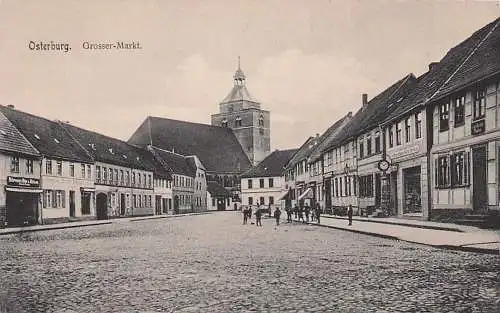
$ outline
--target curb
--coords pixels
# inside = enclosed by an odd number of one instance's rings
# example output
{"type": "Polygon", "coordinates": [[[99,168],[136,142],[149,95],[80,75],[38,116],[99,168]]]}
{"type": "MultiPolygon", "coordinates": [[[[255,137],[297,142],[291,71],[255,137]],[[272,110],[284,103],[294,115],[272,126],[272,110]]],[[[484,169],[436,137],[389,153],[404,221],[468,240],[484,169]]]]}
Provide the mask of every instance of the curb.
{"type": "MultiPolygon", "coordinates": [[[[463,233],[465,231],[455,228],[442,226],[423,225],[411,224],[403,223],[391,222],[380,220],[365,220],[363,219],[353,218],[353,221],[366,222],[394,225],[401,226],[426,229],[439,230],[448,231],[459,232],[463,233]]],[[[322,217],[328,218],[332,219],[347,220],[346,218],[338,217],[334,216],[322,215],[322,217]]]]}
{"type": "Polygon", "coordinates": [[[205,212],[189,213],[185,214],[167,215],[162,215],[147,217],[142,217],[134,218],[129,220],[130,222],[134,222],[152,220],[161,219],[174,218],[190,216],[203,215],[210,214],[218,212],[224,212],[222,211],[207,211],[209,212],[205,212]]]}
{"type": "Polygon", "coordinates": [[[49,227],[30,229],[15,229],[10,231],[0,232],[0,236],[4,235],[19,234],[31,232],[45,231],[71,228],[84,227],[95,226],[104,225],[108,225],[114,223],[111,221],[107,222],[93,223],[88,224],[72,225],[71,224],[67,225],[62,225],[58,226],[55,224],[53,224],[57,226],[51,227],[49,227]]]}
{"type": "MultiPolygon", "coordinates": [[[[500,255],[500,249],[494,249],[471,247],[464,246],[444,245],[435,245],[403,239],[395,236],[385,235],[366,231],[362,231],[353,229],[349,229],[335,226],[306,222],[304,224],[322,227],[352,232],[382,238],[391,240],[395,240],[418,244],[440,249],[456,251],[469,252],[485,254],[496,255],[500,255]]],[[[294,220],[292,222],[302,223],[294,220]]]]}

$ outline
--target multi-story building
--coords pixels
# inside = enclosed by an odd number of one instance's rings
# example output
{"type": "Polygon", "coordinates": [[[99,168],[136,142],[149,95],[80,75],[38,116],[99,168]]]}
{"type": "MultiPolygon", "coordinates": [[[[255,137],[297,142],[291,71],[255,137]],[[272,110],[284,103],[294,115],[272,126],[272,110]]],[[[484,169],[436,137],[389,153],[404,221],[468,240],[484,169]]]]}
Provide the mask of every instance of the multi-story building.
{"type": "Polygon", "coordinates": [[[42,190],[40,187],[40,173],[41,157],[39,153],[9,120],[0,112],[0,227],[40,223],[40,206],[42,190]]]}
{"type": "Polygon", "coordinates": [[[157,203],[154,185],[154,178],[169,180],[170,176],[161,166],[155,166],[154,156],[146,150],[130,145],[123,141],[80,128],[74,126],[67,123],[60,123],[62,127],[81,145],[90,153],[95,161],[95,171],[94,180],[96,191],[96,206],[98,219],[106,219],[110,217],[131,216],[152,215],[162,209],[154,207],[157,203]]]}
{"type": "Polygon", "coordinates": [[[234,75],[234,84],[232,89],[223,101],[219,104],[220,112],[211,116],[211,124],[215,126],[226,127],[231,128],[244,151],[253,165],[257,164],[265,158],[270,152],[270,111],[262,110],[260,102],[253,98],[250,94],[246,86],[246,77],[238,63],[238,68],[234,75]]]}
{"type": "Polygon", "coordinates": [[[275,150],[257,165],[253,167],[242,175],[242,179],[241,183],[242,189],[242,205],[250,206],[255,205],[265,205],[272,208],[276,206],[284,207],[285,203],[278,203],[285,194],[288,194],[288,188],[285,186],[283,174],[284,167],[290,159],[297,151],[296,149],[290,149],[286,150],[275,150]]]}
{"type": "Polygon", "coordinates": [[[94,161],[87,151],[78,144],[57,122],[49,120],[8,107],[0,106],[0,110],[8,119],[42,156],[41,165],[40,186],[43,192],[39,221],[47,223],[79,219],[95,219],[94,184],[94,161]]]}
{"type": "Polygon", "coordinates": [[[470,216],[490,216],[499,214],[499,203],[500,185],[499,181],[500,129],[500,20],[499,18],[476,32],[468,39],[450,51],[456,61],[453,71],[450,71],[446,80],[434,94],[428,106],[429,118],[429,125],[432,131],[431,143],[429,187],[432,196],[432,204],[431,218],[439,220],[451,218],[455,219],[470,216]]]}
{"type": "Polygon", "coordinates": [[[324,168],[325,164],[324,154],[322,153],[325,148],[329,147],[332,141],[339,135],[341,131],[348,123],[352,117],[352,112],[349,112],[348,114],[336,122],[325,131],[320,137],[317,144],[308,157],[308,163],[311,187],[316,189],[315,194],[314,192],[315,197],[314,201],[320,204],[322,209],[331,208],[331,201],[332,197],[331,190],[331,176],[325,176],[324,168]]]}
{"type": "Polygon", "coordinates": [[[167,151],[157,147],[152,146],[148,149],[152,150],[155,157],[161,164],[165,164],[169,166],[172,177],[172,186],[173,208],[174,214],[190,212],[200,212],[207,210],[206,197],[206,192],[207,188],[205,168],[198,158],[193,156],[186,157],[177,153],[171,151],[167,151]]]}

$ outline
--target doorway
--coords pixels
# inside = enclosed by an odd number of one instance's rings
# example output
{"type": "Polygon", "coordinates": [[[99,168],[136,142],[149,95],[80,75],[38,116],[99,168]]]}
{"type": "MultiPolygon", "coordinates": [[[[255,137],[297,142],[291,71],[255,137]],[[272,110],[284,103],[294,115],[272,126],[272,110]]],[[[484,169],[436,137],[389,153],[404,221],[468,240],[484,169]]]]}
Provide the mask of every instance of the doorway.
{"type": "Polygon", "coordinates": [[[179,213],[179,196],[176,195],[174,198],[174,213],[177,214],[179,213]]]}
{"type": "Polygon", "coordinates": [[[391,214],[393,215],[397,215],[398,213],[398,199],[397,195],[398,175],[398,171],[394,171],[390,173],[390,200],[391,214]]]}
{"type": "Polygon", "coordinates": [[[217,201],[217,210],[222,211],[226,210],[225,209],[225,199],[223,198],[218,198],[217,201]]]}
{"type": "Polygon", "coordinates": [[[69,213],[70,217],[75,217],[75,191],[70,190],[69,193],[69,213]]]}
{"type": "Polygon", "coordinates": [[[103,193],[99,193],[96,197],[96,211],[97,219],[102,220],[106,219],[108,218],[107,207],[107,201],[108,203],[107,195],[103,193]]]}
{"type": "Polygon", "coordinates": [[[120,197],[120,215],[125,216],[126,214],[126,205],[125,194],[122,193],[120,197]]]}
{"type": "Polygon", "coordinates": [[[484,213],[487,209],[488,204],[487,185],[487,172],[486,168],[487,164],[486,153],[486,146],[480,146],[472,148],[473,168],[473,191],[473,207],[474,213],[484,213]]]}

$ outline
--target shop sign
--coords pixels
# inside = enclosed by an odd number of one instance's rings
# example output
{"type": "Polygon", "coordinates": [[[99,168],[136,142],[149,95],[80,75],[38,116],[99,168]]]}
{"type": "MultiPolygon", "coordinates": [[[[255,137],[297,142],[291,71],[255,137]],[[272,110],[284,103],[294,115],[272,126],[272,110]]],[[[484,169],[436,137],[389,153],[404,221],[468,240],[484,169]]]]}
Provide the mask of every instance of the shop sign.
{"type": "Polygon", "coordinates": [[[39,187],[40,185],[40,180],[36,178],[29,178],[19,177],[7,176],[7,185],[11,186],[26,187],[39,187]]]}
{"type": "Polygon", "coordinates": [[[423,146],[420,144],[415,144],[408,147],[405,147],[397,150],[391,153],[390,156],[393,159],[408,155],[416,154],[422,150],[421,147],[423,146]]]}
{"type": "Polygon", "coordinates": [[[483,119],[484,120],[479,120],[472,123],[471,125],[471,129],[472,135],[476,135],[481,134],[485,132],[485,120],[483,119]]]}

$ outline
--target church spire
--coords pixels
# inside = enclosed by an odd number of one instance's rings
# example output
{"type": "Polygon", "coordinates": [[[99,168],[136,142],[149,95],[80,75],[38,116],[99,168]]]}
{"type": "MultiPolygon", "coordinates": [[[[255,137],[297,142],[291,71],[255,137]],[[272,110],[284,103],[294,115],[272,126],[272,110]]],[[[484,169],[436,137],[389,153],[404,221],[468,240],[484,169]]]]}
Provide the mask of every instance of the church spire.
{"type": "Polygon", "coordinates": [[[246,77],[244,73],[241,69],[240,58],[240,56],[238,56],[238,68],[235,73],[233,77],[234,79],[234,85],[236,86],[240,86],[245,84],[246,77]]]}

